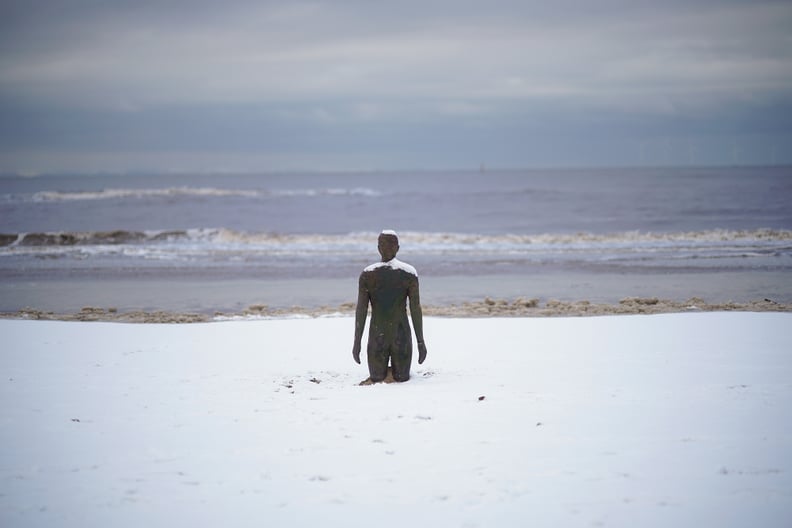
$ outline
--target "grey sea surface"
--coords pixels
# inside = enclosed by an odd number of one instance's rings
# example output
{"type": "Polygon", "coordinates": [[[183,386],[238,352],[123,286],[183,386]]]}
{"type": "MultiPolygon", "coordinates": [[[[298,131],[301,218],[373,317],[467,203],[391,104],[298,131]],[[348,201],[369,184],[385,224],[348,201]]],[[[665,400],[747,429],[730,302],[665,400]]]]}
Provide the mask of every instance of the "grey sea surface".
{"type": "Polygon", "coordinates": [[[377,260],[376,235],[382,229],[394,229],[400,233],[400,259],[418,268],[424,303],[438,305],[493,298],[535,298],[616,303],[624,297],[642,296],[681,300],[696,296],[711,302],[769,300],[792,303],[792,167],[754,168],[539,170],[520,171],[223,175],[56,175],[27,178],[12,176],[0,177],[0,311],[11,312],[27,307],[66,313],[87,306],[115,307],[119,310],[237,311],[251,305],[318,307],[354,302],[361,268],[377,260]]]}

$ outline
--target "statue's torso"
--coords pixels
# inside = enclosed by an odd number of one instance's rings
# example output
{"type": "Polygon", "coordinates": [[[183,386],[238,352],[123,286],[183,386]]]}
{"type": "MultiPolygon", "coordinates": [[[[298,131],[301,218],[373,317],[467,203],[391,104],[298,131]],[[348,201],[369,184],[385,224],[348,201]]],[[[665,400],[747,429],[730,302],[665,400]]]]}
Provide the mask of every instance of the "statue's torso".
{"type": "Polygon", "coordinates": [[[367,289],[372,309],[372,314],[370,326],[372,333],[384,333],[386,338],[395,337],[395,334],[405,331],[409,334],[410,329],[407,317],[406,302],[411,288],[417,284],[417,275],[413,267],[394,259],[386,263],[377,263],[366,268],[361,276],[361,284],[367,289]]]}

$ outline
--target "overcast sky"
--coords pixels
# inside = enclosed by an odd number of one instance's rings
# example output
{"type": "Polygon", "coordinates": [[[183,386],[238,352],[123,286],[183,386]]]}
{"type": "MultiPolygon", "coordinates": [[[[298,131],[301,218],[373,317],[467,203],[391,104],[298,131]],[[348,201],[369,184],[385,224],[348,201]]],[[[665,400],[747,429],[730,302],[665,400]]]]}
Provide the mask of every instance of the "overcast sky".
{"type": "Polygon", "coordinates": [[[778,164],[792,162],[792,1],[669,0],[415,1],[383,2],[361,1],[57,1],[3,1],[0,7],[0,172],[169,170],[211,171],[326,170],[574,166],[778,164]]]}

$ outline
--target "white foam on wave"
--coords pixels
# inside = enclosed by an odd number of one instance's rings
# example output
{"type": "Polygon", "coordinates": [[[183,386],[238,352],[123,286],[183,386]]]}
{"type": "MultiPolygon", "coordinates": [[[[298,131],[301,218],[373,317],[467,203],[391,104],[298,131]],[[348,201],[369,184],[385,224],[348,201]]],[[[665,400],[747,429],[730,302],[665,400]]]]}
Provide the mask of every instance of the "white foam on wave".
{"type": "MultiPolygon", "coordinates": [[[[601,246],[664,246],[670,243],[687,245],[736,243],[740,245],[789,244],[792,240],[792,230],[757,229],[753,230],[715,230],[671,233],[629,232],[602,234],[583,233],[565,234],[500,234],[496,235],[434,232],[401,232],[402,248],[414,248],[469,249],[491,247],[569,246],[574,247],[601,246]]],[[[188,241],[206,243],[224,243],[248,245],[292,245],[369,246],[376,247],[378,232],[357,232],[342,234],[291,234],[272,232],[251,232],[220,228],[197,228],[183,231],[149,230],[142,231],[18,233],[16,245],[30,236],[49,237],[56,243],[58,239],[67,238],[74,239],[72,243],[104,243],[111,239],[122,239],[116,242],[143,242],[188,241]]]]}
{"type": "Polygon", "coordinates": [[[208,188],[175,187],[177,188],[143,189],[117,188],[104,189],[97,191],[43,191],[33,194],[33,201],[38,202],[71,201],[81,201],[115,199],[161,197],[195,196],[200,197],[226,197],[230,196],[247,197],[255,197],[259,195],[259,191],[208,188]]]}
{"type": "Polygon", "coordinates": [[[274,196],[291,197],[305,197],[328,196],[353,196],[376,197],[381,196],[382,192],[372,189],[359,187],[350,189],[340,188],[312,189],[295,189],[273,190],[268,193],[274,196]]]}
{"type": "MultiPolygon", "coordinates": [[[[792,257],[792,230],[761,230],[733,231],[719,230],[679,233],[545,234],[529,235],[493,235],[446,233],[401,232],[401,255],[421,255],[444,258],[496,258],[541,259],[547,258],[598,261],[637,260],[654,261],[658,258],[669,260],[746,257],[767,258],[777,256],[792,257]]],[[[285,234],[266,232],[249,232],[221,228],[174,231],[41,233],[10,235],[6,244],[0,247],[0,257],[32,255],[57,257],[123,254],[144,259],[201,261],[214,259],[237,260],[281,257],[314,258],[318,255],[342,260],[376,253],[378,232],[362,232],[343,234],[285,234]]]]}
{"type": "MultiPolygon", "coordinates": [[[[365,188],[359,188],[345,189],[341,188],[313,189],[260,190],[250,189],[226,189],[207,187],[171,187],[169,188],[145,188],[141,189],[127,188],[111,188],[94,191],[41,191],[32,195],[32,202],[62,202],[85,201],[120,199],[137,199],[163,197],[231,197],[256,198],[272,196],[277,197],[307,197],[330,196],[356,196],[375,197],[382,194],[376,190],[365,188]]],[[[8,200],[13,199],[12,195],[5,195],[8,200]]]]}
{"type": "Polygon", "coordinates": [[[767,229],[745,230],[730,230],[717,229],[713,230],[665,233],[635,231],[599,234],[582,232],[574,233],[528,234],[505,234],[493,235],[450,233],[425,233],[417,232],[403,233],[402,238],[418,244],[439,245],[456,245],[467,246],[489,244],[512,245],[570,245],[593,244],[613,245],[649,243],[653,244],[669,242],[722,242],[745,241],[792,241],[792,230],[767,229]]]}

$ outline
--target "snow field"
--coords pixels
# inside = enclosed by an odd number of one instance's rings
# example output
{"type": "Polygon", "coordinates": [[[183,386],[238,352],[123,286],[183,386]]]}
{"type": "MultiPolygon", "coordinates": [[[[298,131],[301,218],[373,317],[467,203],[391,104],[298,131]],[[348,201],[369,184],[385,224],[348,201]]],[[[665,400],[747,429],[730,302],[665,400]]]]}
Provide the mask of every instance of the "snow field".
{"type": "Polygon", "coordinates": [[[350,317],[177,325],[0,321],[5,338],[0,357],[0,526],[275,526],[368,526],[678,526],[789,526],[792,514],[792,313],[702,313],[646,316],[528,319],[470,319],[426,318],[424,325],[429,354],[423,366],[413,362],[412,380],[404,384],[357,386],[369,373],[350,358],[354,325],[350,317]]]}

